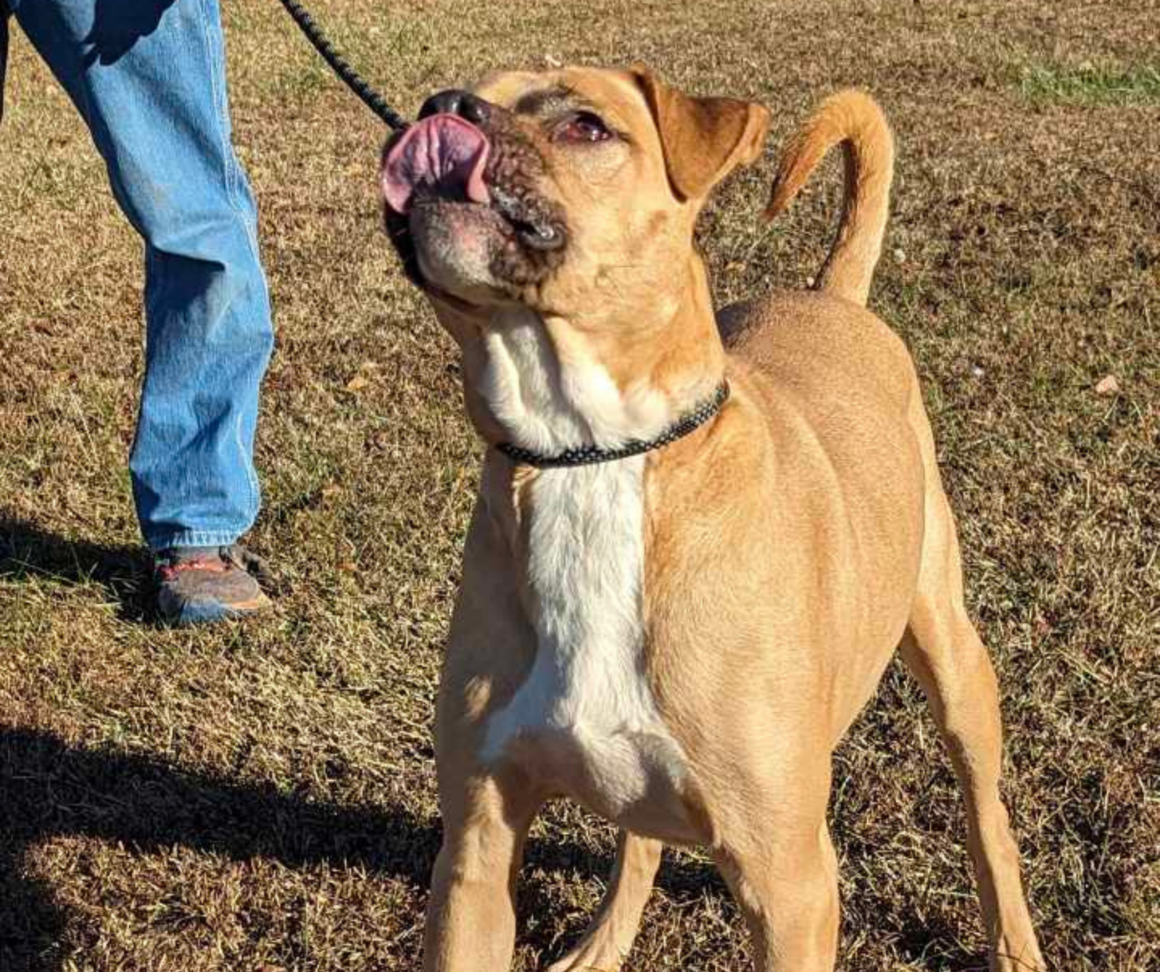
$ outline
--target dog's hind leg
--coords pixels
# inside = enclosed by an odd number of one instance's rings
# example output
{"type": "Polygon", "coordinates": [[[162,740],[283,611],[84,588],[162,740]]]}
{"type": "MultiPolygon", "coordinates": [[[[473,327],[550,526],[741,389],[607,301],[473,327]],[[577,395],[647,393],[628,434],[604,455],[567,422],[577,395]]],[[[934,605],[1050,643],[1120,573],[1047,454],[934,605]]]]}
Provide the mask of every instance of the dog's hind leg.
{"type": "Polygon", "coordinates": [[[987,653],[967,615],[964,603],[959,549],[953,520],[935,468],[929,430],[918,429],[927,464],[926,529],[917,597],[900,650],[906,664],[921,684],[949,753],[966,802],[969,849],[975,869],[981,905],[991,949],[991,972],[1039,972],[1045,968],[1032,926],[1020,878],[1018,853],[999,790],[1002,738],[996,677],[987,653]]]}
{"type": "Polygon", "coordinates": [[[629,952],[637,933],[644,908],[652,889],[654,878],[660,862],[662,842],[621,831],[616,859],[605,897],[584,936],[575,948],[548,968],[547,972],[618,972],[629,952]]]}

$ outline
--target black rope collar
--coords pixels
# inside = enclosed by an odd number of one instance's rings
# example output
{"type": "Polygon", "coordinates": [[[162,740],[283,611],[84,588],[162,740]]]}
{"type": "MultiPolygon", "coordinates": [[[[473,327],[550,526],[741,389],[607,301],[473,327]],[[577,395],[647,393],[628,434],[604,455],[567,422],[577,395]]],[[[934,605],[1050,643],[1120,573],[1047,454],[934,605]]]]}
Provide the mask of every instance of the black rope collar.
{"type": "Polygon", "coordinates": [[[507,442],[496,443],[496,448],[514,462],[541,468],[573,467],[614,461],[642,454],[665,446],[691,433],[718,413],[728,398],[730,391],[727,381],[722,381],[712,396],[681,417],[658,437],[650,440],[631,440],[616,449],[605,449],[595,445],[573,447],[555,455],[543,455],[507,442]]]}

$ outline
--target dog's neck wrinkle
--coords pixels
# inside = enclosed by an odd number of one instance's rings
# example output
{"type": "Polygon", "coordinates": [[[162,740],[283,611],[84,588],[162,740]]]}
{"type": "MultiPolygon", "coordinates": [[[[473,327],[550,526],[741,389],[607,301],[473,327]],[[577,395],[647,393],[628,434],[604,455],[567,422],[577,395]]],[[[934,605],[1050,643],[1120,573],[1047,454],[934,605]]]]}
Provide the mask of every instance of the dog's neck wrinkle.
{"type": "Polygon", "coordinates": [[[543,324],[533,314],[511,315],[484,337],[485,363],[479,390],[497,423],[513,443],[528,448],[556,451],[568,447],[566,443],[592,440],[596,434],[591,420],[565,393],[567,377],[543,324]]]}
{"type": "Polygon", "coordinates": [[[469,399],[475,397],[485,414],[475,415],[477,427],[489,442],[505,441],[547,456],[589,444],[611,449],[631,440],[649,440],[661,434],[689,409],[708,396],[720,381],[724,361],[714,324],[706,353],[674,360],[666,347],[650,369],[623,388],[597,357],[588,340],[563,323],[548,322],[530,310],[519,309],[502,311],[480,335],[472,350],[465,349],[465,375],[469,399]]]}

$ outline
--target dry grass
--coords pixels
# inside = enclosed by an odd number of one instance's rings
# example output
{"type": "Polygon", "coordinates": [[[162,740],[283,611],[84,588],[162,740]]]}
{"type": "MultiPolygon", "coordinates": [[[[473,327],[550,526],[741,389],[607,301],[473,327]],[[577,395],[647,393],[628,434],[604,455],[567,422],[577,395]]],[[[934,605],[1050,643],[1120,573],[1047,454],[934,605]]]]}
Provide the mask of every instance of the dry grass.
{"type": "MultiPolygon", "coordinates": [[[[438,838],[429,726],[439,658],[477,466],[477,447],[460,414],[453,350],[395,268],[379,229],[374,175],[381,130],[325,73],[270,0],[227,3],[236,136],[256,186],[279,331],[259,443],[267,500],[253,543],[278,563],[284,587],[274,619],[194,633],[159,628],[150,614],[124,467],[141,367],[139,245],[116,213],[83,128],[18,34],[0,163],[0,970],[92,970],[414,970],[427,875],[438,838]]],[[[1113,65],[1115,78],[1153,78],[1160,25],[1154,3],[860,2],[593,0],[583,4],[329,1],[315,6],[342,46],[409,111],[426,92],[497,66],[645,59],[692,88],[754,95],[775,109],[775,144],[825,91],[854,82],[884,102],[901,143],[895,212],[872,303],[905,336],[919,363],[963,535],[971,603],[1001,671],[1011,773],[1008,788],[1042,941],[1055,969],[1139,972],[1160,967],[1160,555],[1160,195],[1160,112],[1154,92],[1123,107],[1048,86],[1028,98],[1024,69],[1075,79],[1085,63],[1113,65]],[[1095,393],[1109,373],[1120,391],[1095,393]]],[[[842,861],[843,969],[977,969],[985,966],[954,784],[914,685],[896,668],[838,755],[832,819],[842,861]]],[[[815,268],[835,216],[833,174],[772,229],[754,219],[770,175],[769,162],[731,182],[703,223],[720,299],[802,282],[815,268]]],[[[598,897],[610,857],[610,829],[564,806],[539,824],[525,871],[518,969],[531,971],[578,933],[598,897]]],[[[632,968],[740,970],[747,950],[736,910],[702,858],[681,854],[666,860],[632,968]]]]}

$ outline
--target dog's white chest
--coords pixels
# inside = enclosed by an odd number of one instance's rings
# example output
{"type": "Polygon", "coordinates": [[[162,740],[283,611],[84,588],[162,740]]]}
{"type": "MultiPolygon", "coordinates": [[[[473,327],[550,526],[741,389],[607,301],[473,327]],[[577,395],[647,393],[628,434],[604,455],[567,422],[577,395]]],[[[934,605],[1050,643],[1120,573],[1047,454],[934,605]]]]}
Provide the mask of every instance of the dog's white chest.
{"type": "Polygon", "coordinates": [[[684,840],[688,827],[680,798],[687,766],[682,751],[662,722],[645,675],[642,658],[643,494],[643,458],[543,472],[533,485],[527,574],[537,637],[537,653],[530,673],[507,706],[489,722],[482,756],[487,763],[511,758],[543,785],[586,803],[594,810],[634,830],[684,840]]]}

